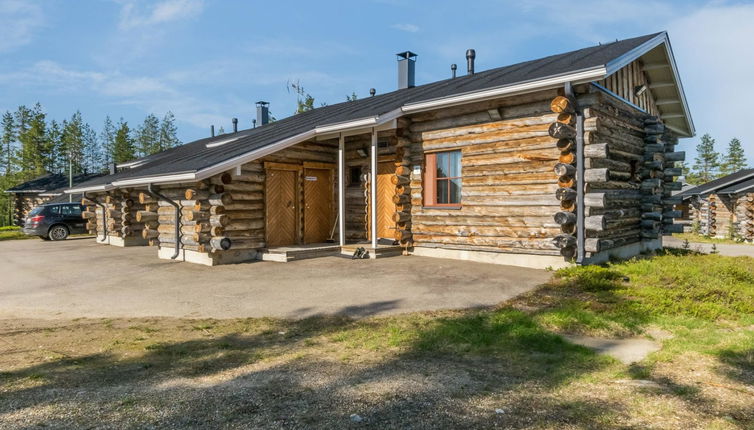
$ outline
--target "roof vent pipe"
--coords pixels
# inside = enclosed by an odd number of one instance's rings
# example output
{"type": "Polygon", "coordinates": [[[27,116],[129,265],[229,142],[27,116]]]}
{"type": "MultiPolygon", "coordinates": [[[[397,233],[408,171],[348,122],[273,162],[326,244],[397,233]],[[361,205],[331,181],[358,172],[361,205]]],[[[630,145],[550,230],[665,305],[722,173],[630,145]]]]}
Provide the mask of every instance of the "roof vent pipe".
{"type": "Polygon", "coordinates": [[[255,128],[256,128],[257,121],[254,117],[254,119],[252,119],[252,127],[255,128]]]}
{"type": "Polygon", "coordinates": [[[113,162],[109,163],[109,173],[111,174],[115,174],[117,171],[117,163],[113,162]]]}
{"type": "Polygon", "coordinates": [[[214,125],[211,125],[210,128],[211,133],[211,137],[215,137],[215,129],[214,125]]]}
{"type": "Polygon", "coordinates": [[[452,77],[453,79],[456,78],[457,65],[454,63],[452,64],[451,65],[452,77]]]}
{"type": "Polygon", "coordinates": [[[469,75],[473,75],[474,73],[474,63],[476,55],[474,49],[469,49],[466,51],[467,67],[467,74],[469,75]]]}
{"type": "Polygon", "coordinates": [[[238,119],[236,118],[232,118],[233,128],[233,133],[237,133],[238,131],[238,119]]]}
{"type": "Polygon", "coordinates": [[[370,96],[374,97],[376,93],[376,89],[374,88],[370,88],[369,92],[370,96]]]}
{"type": "Polygon", "coordinates": [[[417,54],[410,51],[407,51],[396,54],[398,59],[398,89],[410,88],[415,86],[415,65],[417,54]]]}
{"type": "Polygon", "coordinates": [[[257,111],[257,123],[261,126],[265,125],[269,123],[269,102],[263,101],[259,101],[256,103],[257,111]]]}

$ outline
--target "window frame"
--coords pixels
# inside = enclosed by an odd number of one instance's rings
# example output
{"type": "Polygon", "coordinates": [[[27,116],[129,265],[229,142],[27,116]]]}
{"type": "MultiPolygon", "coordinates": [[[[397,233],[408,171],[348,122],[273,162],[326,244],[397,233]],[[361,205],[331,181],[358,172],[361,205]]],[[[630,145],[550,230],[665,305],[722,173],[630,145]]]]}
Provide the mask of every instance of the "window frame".
{"type": "MultiPolygon", "coordinates": [[[[448,200],[450,200],[450,183],[452,179],[460,179],[460,192],[462,193],[463,186],[462,181],[462,151],[459,149],[444,151],[438,151],[425,154],[425,166],[423,178],[423,208],[429,208],[452,209],[462,209],[462,194],[459,194],[459,202],[449,203],[437,203],[437,183],[442,180],[448,182],[448,200]],[[459,176],[437,178],[436,174],[437,170],[437,155],[444,153],[458,153],[458,170],[459,176]]],[[[451,171],[449,163],[447,172],[451,171]]]]}

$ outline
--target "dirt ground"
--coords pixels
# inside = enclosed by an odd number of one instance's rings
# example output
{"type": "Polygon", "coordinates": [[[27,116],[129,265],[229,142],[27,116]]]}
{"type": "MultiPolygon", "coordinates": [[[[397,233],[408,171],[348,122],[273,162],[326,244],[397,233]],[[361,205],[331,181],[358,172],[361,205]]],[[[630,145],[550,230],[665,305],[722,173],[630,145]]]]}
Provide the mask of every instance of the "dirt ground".
{"type": "Polygon", "coordinates": [[[260,262],[212,267],[158,259],[154,247],[119,248],[95,243],[91,237],[57,242],[34,240],[0,242],[0,318],[41,318],[58,319],[86,317],[124,318],[161,316],[197,318],[274,317],[301,318],[315,315],[338,314],[360,317],[418,311],[493,305],[534,288],[549,279],[551,274],[543,270],[420,257],[396,257],[374,260],[351,260],[347,258],[329,257],[286,263],[260,262]]]}

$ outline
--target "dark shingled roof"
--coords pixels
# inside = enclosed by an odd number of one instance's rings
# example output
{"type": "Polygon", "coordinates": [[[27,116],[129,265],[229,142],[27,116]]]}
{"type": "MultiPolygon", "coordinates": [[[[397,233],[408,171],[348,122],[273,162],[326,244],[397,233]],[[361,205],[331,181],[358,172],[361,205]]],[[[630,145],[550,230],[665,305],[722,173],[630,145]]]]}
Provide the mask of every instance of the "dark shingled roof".
{"type": "Polygon", "coordinates": [[[648,35],[582,49],[468,75],[395,91],[371,97],[321,107],[267,124],[256,128],[199,140],[165,151],[137,167],[80,184],[81,188],[107,184],[117,180],[183,173],[192,173],[311,130],[317,127],[381,115],[392,111],[410,103],[422,102],[472,92],[538,80],[603,66],[662,33],[648,35]],[[237,136],[235,141],[208,149],[205,144],[222,141],[237,136]]]}
{"type": "MultiPolygon", "coordinates": [[[[9,193],[47,192],[53,192],[62,193],[69,187],[69,179],[67,174],[47,174],[23,183],[6,190],[9,193]]],[[[97,178],[104,178],[103,174],[81,174],[73,176],[73,184],[76,185],[97,178]]]]}
{"type": "Polygon", "coordinates": [[[707,183],[687,190],[678,195],[684,199],[696,196],[713,193],[730,194],[726,190],[735,188],[741,185],[741,183],[745,181],[754,180],[754,169],[743,169],[739,171],[714,180],[707,183]]]}
{"type": "Polygon", "coordinates": [[[718,191],[719,194],[737,194],[741,192],[754,192],[754,177],[750,179],[730,186],[729,186],[718,191]]]}

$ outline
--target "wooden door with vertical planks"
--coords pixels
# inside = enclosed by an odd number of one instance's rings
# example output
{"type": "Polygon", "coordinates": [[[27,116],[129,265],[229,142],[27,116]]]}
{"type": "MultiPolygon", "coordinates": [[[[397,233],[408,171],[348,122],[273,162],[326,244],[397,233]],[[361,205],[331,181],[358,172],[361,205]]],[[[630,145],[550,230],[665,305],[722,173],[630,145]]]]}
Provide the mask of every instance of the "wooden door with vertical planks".
{"type": "MultiPolygon", "coordinates": [[[[377,176],[377,233],[378,238],[386,238],[393,239],[395,235],[395,223],[393,220],[393,216],[396,211],[396,206],[393,200],[395,193],[395,185],[391,182],[391,178],[395,175],[395,167],[393,162],[384,162],[378,163],[377,176]]],[[[371,241],[371,225],[368,221],[367,236],[371,241]]],[[[371,203],[371,199],[368,204],[368,214],[372,214],[370,209],[371,203]]]]}
{"type": "Polygon", "coordinates": [[[333,171],[330,169],[314,168],[304,168],[304,243],[321,243],[326,241],[329,237],[334,221],[333,215],[334,211],[333,200],[333,171]]]}
{"type": "Polygon", "coordinates": [[[268,247],[291,245],[297,243],[297,224],[298,205],[297,192],[298,172],[293,170],[286,170],[268,169],[266,175],[266,234],[268,247]]]}

